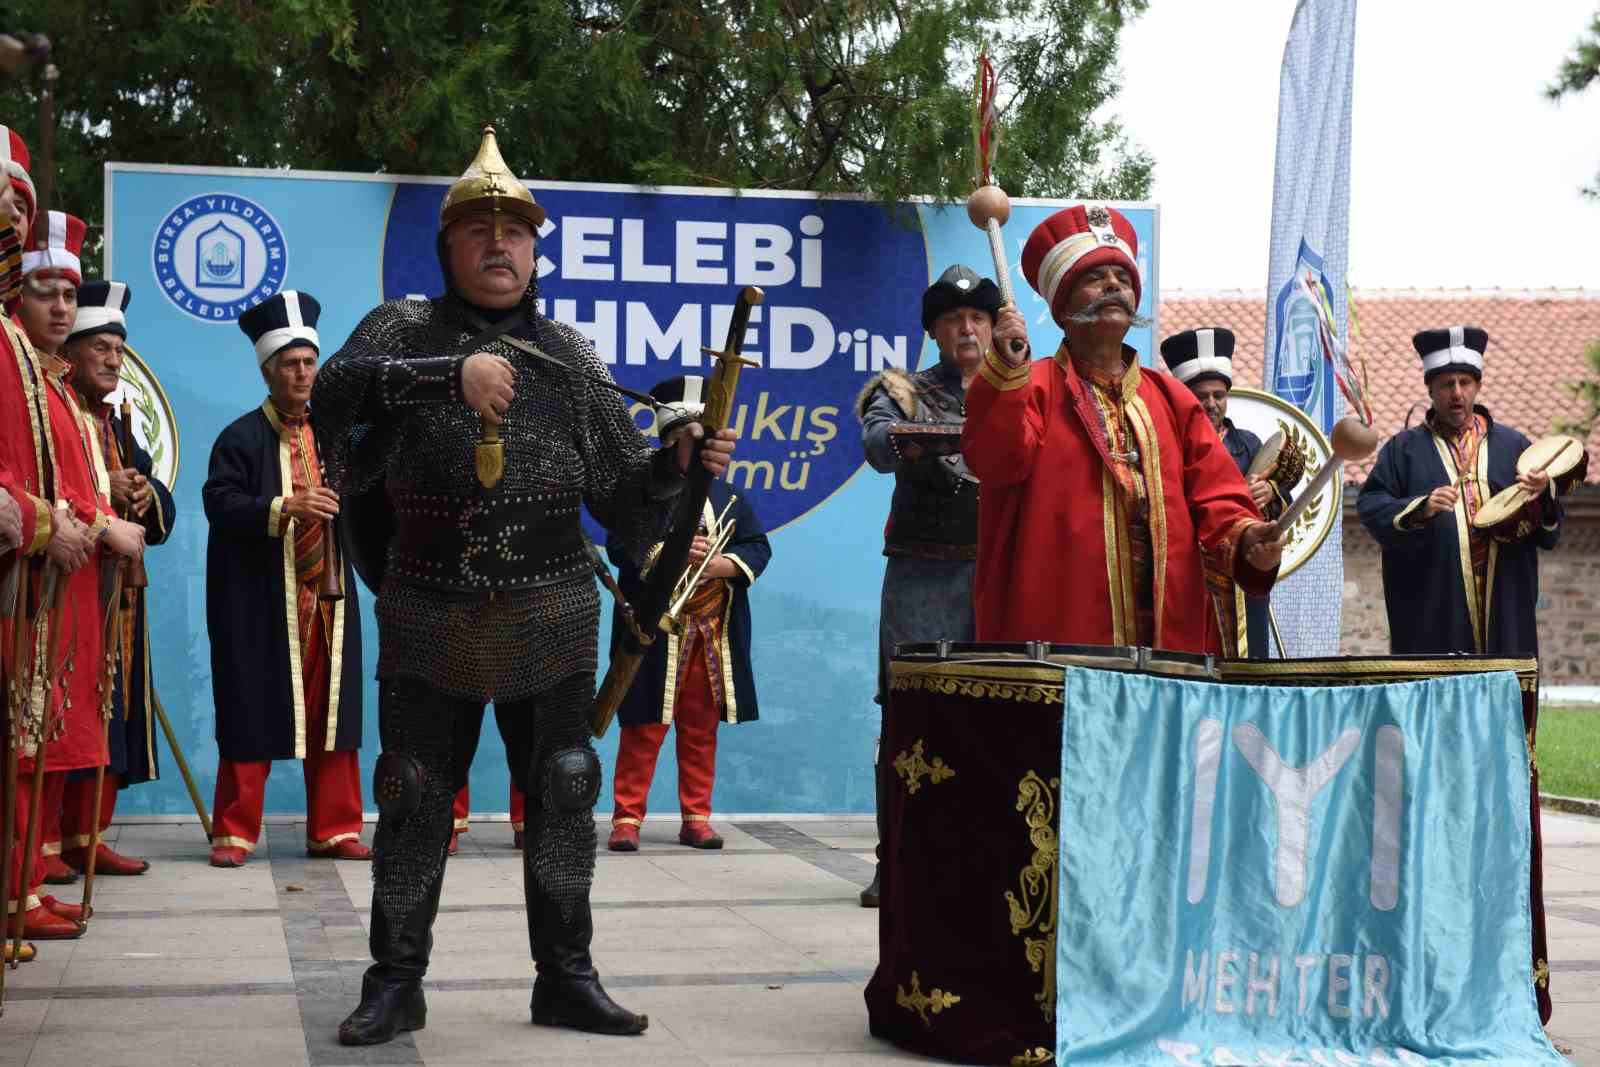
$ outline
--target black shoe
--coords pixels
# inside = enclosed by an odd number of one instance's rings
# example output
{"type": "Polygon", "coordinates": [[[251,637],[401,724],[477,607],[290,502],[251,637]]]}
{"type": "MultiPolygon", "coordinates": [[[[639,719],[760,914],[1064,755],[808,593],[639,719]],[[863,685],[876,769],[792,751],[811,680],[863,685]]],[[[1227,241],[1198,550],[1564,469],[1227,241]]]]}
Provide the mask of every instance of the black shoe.
{"type": "Polygon", "coordinates": [[[648,1016],[634,1013],[623,1008],[609,997],[592,968],[588,976],[540,974],[535,981],[530,1008],[532,1024],[564,1027],[586,1032],[610,1035],[636,1035],[644,1032],[648,1026],[648,1016]]]}
{"type": "Polygon", "coordinates": [[[593,937],[593,923],[587,893],[563,916],[562,909],[538,888],[529,861],[524,863],[525,896],[531,953],[538,969],[530,1004],[531,1021],[536,1025],[559,1026],[596,1034],[629,1035],[641,1034],[648,1028],[648,1016],[631,1012],[617,1004],[603,989],[588,950],[593,937]]]}
{"type": "Polygon", "coordinates": [[[423,1029],[426,1021],[426,1003],[419,979],[392,984],[369,972],[363,978],[361,1004],[340,1024],[338,1036],[342,1045],[375,1045],[391,1041],[398,1033],[423,1029]]]}
{"type": "Polygon", "coordinates": [[[860,892],[859,897],[861,907],[865,908],[876,909],[880,907],[880,880],[876,869],[871,884],[860,892]]]}
{"type": "Polygon", "coordinates": [[[421,983],[427,969],[433,939],[431,929],[437,913],[443,879],[443,864],[395,937],[391,937],[390,922],[374,888],[368,945],[375,962],[363,976],[361,1003],[339,1026],[339,1043],[346,1045],[369,1045],[386,1043],[402,1032],[424,1029],[426,1018],[426,1005],[421,983]]]}

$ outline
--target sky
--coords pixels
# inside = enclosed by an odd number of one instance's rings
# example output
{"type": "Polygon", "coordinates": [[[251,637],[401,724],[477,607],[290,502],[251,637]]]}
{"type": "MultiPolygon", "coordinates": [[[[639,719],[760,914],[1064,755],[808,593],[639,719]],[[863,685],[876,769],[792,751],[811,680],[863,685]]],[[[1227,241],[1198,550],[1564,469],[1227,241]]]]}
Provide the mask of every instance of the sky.
{"type": "MultiPolygon", "coordinates": [[[[1600,0],[1523,0],[1517,4],[1479,0],[1365,0],[1358,6],[1351,157],[1350,284],[1357,288],[1600,288],[1600,202],[1579,194],[1600,172],[1600,86],[1553,104],[1542,93],[1600,4],[1600,0]]],[[[1266,277],[1279,71],[1294,0],[1157,0],[1123,35],[1122,90],[1110,106],[1133,139],[1156,159],[1152,197],[1161,207],[1160,281],[1163,290],[1264,289],[1266,277]]]]}

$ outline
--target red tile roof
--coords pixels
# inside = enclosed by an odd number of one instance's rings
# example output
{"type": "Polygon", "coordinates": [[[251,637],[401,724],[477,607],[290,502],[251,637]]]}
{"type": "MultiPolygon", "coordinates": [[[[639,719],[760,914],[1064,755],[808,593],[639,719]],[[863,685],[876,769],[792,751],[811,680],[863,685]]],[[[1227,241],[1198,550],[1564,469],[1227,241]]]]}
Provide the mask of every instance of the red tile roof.
{"type": "MultiPolygon", "coordinates": [[[[1480,401],[1498,421],[1534,438],[1552,432],[1554,424],[1577,413],[1577,403],[1562,385],[1586,377],[1585,350],[1600,339],[1600,290],[1503,291],[1499,290],[1356,290],[1353,301],[1355,318],[1353,357],[1365,359],[1375,424],[1383,440],[1422,417],[1429,403],[1411,337],[1417,330],[1458,325],[1479,326],[1490,335],[1480,401]]],[[[1188,292],[1179,290],[1162,294],[1158,323],[1162,336],[1205,326],[1225,326],[1235,333],[1235,384],[1257,386],[1262,382],[1266,304],[1263,291],[1188,292]]],[[[1586,439],[1591,460],[1587,481],[1600,484],[1600,427],[1597,423],[1586,439]]],[[[1350,481],[1362,481],[1371,463],[1350,468],[1350,481]]]]}

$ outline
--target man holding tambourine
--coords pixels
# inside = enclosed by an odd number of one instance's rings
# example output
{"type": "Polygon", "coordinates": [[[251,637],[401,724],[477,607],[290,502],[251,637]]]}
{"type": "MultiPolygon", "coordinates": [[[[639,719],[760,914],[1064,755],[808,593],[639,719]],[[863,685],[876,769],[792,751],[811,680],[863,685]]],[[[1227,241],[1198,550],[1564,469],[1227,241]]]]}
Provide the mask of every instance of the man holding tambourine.
{"type": "Polygon", "coordinates": [[[1357,501],[1361,521],[1382,547],[1382,567],[1393,654],[1465,652],[1537,656],[1538,550],[1556,547],[1563,512],[1558,497],[1584,477],[1588,459],[1580,442],[1557,434],[1532,444],[1519,432],[1496,422],[1478,401],[1488,337],[1483,329],[1459,326],[1418,332],[1414,338],[1432,405],[1420,425],[1403,430],[1384,445],[1357,501]]]}

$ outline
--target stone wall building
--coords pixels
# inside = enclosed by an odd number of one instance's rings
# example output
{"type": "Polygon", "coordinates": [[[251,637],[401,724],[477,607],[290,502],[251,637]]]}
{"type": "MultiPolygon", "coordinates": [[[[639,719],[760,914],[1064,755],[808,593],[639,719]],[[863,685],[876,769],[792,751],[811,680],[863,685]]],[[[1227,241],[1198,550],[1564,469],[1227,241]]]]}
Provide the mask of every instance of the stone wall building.
{"type": "MultiPolygon", "coordinates": [[[[1455,325],[1478,325],[1490,334],[1480,401],[1495,419],[1537,439],[1577,415],[1576,403],[1565,387],[1589,374],[1582,353],[1600,339],[1600,291],[1361,291],[1353,293],[1353,354],[1365,359],[1375,423],[1384,440],[1421,417],[1429,405],[1419,362],[1410,340],[1417,330],[1455,325]]],[[[1600,429],[1597,425],[1586,438],[1591,460],[1587,482],[1567,498],[1567,519],[1559,547],[1541,556],[1538,617],[1543,678],[1548,685],[1600,685],[1600,429]]],[[[1388,651],[1388,628],[1382,592],[1379,548],[1355,517],[1354,498],[1366,473],[1366,466],[1349,468],[1343,526],[1345,577],[1340,648],[1347,654],[1382,654],[1388,651]]],[[[1179,291],[1163,295],[1157,326],[1161,335],[1204,326],[1224,326],[1234,331],[1236,385],[1260,386],[1264,362],[1265,296],[1258,292],[1191,293],[1179,291]]]]}

